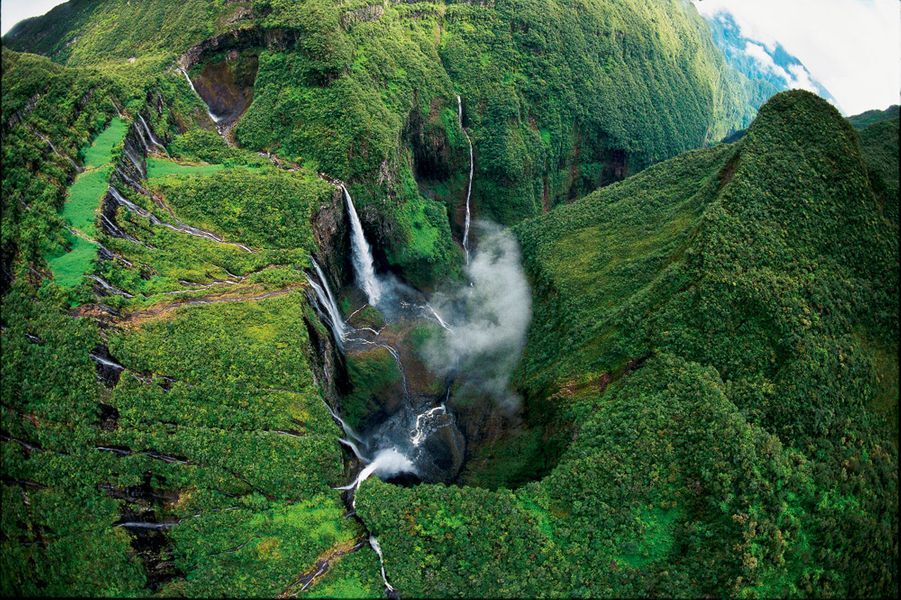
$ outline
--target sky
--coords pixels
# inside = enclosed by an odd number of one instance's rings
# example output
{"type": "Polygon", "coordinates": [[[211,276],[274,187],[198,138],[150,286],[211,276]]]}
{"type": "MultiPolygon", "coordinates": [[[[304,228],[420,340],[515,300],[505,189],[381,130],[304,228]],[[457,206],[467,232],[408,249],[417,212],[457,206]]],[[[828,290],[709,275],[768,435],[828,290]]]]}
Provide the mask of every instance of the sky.
{"type": "MultiPolygon", "coordinates": [[[[731,12],[745,36],[769,45],[781,43],[787,51],[801,60],[813,75],[835,96],[841,109],[848,114],[856,114],[872,108],[882,108],[898,103],[901,89],[901,3],[897,0],[692,0],[703,15],[712,15],[721,9],[731,12]]],[[[62,1],[58,0],[0,0],[0,13],[3,35],[22,19],[43,14],[62,1]]]]}
{"type": "Polygon", "coordinates": [[[64,3],[60,0],[0,0],[0,22],[2,22],[2,35],[5,35],[15,24],[24,19],[35,16],[43,15],[55,6],[64,3]]]}
{"type": "Polygon", "coordinates": [[[815,79],[819,80],[833,95],[844,112],[850,116],[874,108],[882,109],[892,104],[898,104],[901,90],[901,3],[897,0],[692,0],[699,11],[706,16],[711,16],[722,9],[731,13],[745,36],[771,47],[777,42],[804,64],[815,79]]]}

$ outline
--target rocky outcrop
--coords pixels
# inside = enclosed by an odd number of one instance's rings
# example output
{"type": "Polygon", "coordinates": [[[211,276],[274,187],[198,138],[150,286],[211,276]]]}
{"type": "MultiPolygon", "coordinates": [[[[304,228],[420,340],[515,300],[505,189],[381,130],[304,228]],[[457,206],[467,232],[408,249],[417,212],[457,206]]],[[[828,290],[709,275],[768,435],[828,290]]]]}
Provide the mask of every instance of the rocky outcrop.
{"type": "Polygon", "coordinates": [[[344,204],[343,195],[340,189],[336,187],[330,199],[329,203],[321,205],[312,218],[312,228],[316,245],[320,249],[316,254],[316,259],[330,279],[330,285],[337,289],[353,277],[349,258],[347,221],[344,216],[344,204]]]}
{"type": "Polygon", "coordinates": [[[250,27],[232,30],[205,40],[193,46],[178,58],[177,63],[180,68],[187,70],[207,59],[215,53],[231,50],[242,50],[252,48],[264,48],[271,51],[283,51],[295,43],[297,38],[297,32],[287,29],[265,29],[258,27],[250,27]]]}
{"type": "Polygon", "coordinates": [[[218,126],[223,127],[235,123],[251,103],[253,98],[253,90],[258,68],[258,56],[254,49],[240,51],[235,48],[227,52],[224,59],[213,62],[206,62],[200,72],[192,77],[195,89],[208,106],[211,113],[218,118],[218,126]]]}

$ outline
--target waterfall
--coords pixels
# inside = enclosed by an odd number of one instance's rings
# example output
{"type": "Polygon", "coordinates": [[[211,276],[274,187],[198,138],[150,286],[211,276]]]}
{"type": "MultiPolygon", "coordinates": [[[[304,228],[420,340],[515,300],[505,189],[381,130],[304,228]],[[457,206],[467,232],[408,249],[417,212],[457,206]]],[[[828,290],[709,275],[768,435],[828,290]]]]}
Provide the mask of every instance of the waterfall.
{"type": "Polygon", "coordinates": [[[151,142],[153,144],[162,150],[168,157],[168,153],[165,148],[155,137],[142,115],[139,113],[137,115],[141,122],[145,131],[151,142]]]}
{"type": "Polygon", "coordinates": [[[374,473],[383,478],[388,478],[403,473],[415,473],[416,469],[410,459],[395,448],[388,448],[379,451],[374,458],[372,462],[361,471],[353,482],[347,485],[335,488],[339,490],[355,490],[360,484],[374,473]]]}
{"type": "Polygon", "coordinates": [[[122,371],[126,369],[123,365],[102,357],[94,353],[90,353],[89,355],[91,359],[100,364],[118,371],[122,371]]]}
{"type": "Polygon", "coordinates": [[[311,256],[311,261],[322,285],[320,286],[311,280],[310,282],[316,294],[320,304],[324,307],[330,320],[333,333],[339,346],[343,345],[346,334],[346,326],[331,290],[327,278],[318,263],[311,256]]]}
{"type": "Polygon", "coordinates": [[[128,159],[131,161],[138,173],[142,178],[147,176],[144,169],[141,165],[139,160],[135,157],[134,153],[129,149],[127,144],[123,145],[123,150],[128,159]]]}
{"type": "Polygon", "coordinates": [[[146,138],[143,131],[142,131],[141,127],[137,126],[137,122],[134,122],[135,130],[141,142],[145,155],[150,153],[150,149],[146,138]]]}
{"type": "Polygon", "coordinates": [[[421,445],[431,432],[426,429],[426,425],[431,417],[436,414],[446,414],[446,408],[444,403],[421,414],[417,415],[415,427],[411,439],[412,444],[416,447],[421,445]]]}
{"type": "Polygon", "coordinates": [[[370,545],[379,557],[381,568],[381,573],[384,584],[389,592],[393,592],[396,590],[388,582],[384,565],[384,560],[380,544],[375,536],[370,535],[369,540],[370,545]]]}
{"type": "Polygon", "coordinates": [[[467,132],[463,127],[463,110],[461,97],[457,94],[458,112],[458,124],[468,144],[469,152],[469,169],[465,208],[466,209],[464,227],[464,233],[462,243],[465,253],[467,265],[470,259],[469,242],[469,234],[471,219],[470,202],[474,169],[473,147],[467,132]]]}
{"type": "Polygon", "coordinates": [[[242,244],[235,242],[227,242],[217,235],[207,231],[196,228],[180,222],[174,224],[161,220],[151,212],[138,206],[124,197],[115,187],[111,186],[108,189],[110,196],[119,204],[127,208],[131,211],[149,220],[151,224],[161,226],[174,231],[237,247],[249,253],[254,253],[250,248],[242,244]]]}
{"type": "Polygon", "coordinates": [[[327,402],[325,402],[327,409],[332,417],[339,423],[348,439],[353,439],[363,444],[363,441],[357,433],[337,414],[327,402]]]}
{"type": "Polygon", "coordinates": [[[371,248],[366,240],[362,227],[351,197],[346,187],[341,185],[346,202],[352,230],[352,256],[358,284],[366,294],[370,305],[375,306],[379,303],[381,293],[379,281],[376,276],[371,248]]]}
{"type": "Polygon", "coordinates": [[[184,68],[178,68],[183,74],[189,85],[192,91],[201,101],[207,109],[207,113],[210,118],[217,126],[222,119],[222,118],[217,116],[210,110],[209,106],[199,93],[197,91],[194,85],[187,72],[184,68]]]}
{"type": "Polygon", "coordinates": [[[360,461],[366,463],[370,462],[368,458],[364,455],[360,449],[357,444],[350,440],[343,438],[339,438],[338,442],[348,447],[360,461]]]}

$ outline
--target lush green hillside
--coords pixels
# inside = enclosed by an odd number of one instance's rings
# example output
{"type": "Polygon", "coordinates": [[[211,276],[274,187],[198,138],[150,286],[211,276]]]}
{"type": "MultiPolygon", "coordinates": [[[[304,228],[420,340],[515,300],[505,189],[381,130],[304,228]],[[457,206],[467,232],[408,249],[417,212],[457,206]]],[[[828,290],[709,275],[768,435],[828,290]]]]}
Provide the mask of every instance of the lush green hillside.
{"type": "MultiPolygon", "coordinates": [[[[409,280],[426,287],[455,272],[461,255],[450,239],[453,230],[459,240],[468,169],[468,147],[457,122],[457,93],[463,98],[464,122],[475,147],[474,210],[478,216],[509,224],[539,213],[660,160],[719,139],[747,124],[752,113],[749,91],[712,43],[706,23],[682,0],[657,3],[566,0],[551,3],[519,0],[485,4],[452,3],[368,4],[358,1],[157,2],[146,3],[106,0],[102,2],[71,2],[16,28],[3,38],[9,48],[42,53],[69,65],[101,67],[137,93],[153,79],[177,79],[174,59],[208,37],[235,29],[246,33],[214,47],[235,45],[259,61],[251,105],[234,130],[238,142],[251,149],[265,149],[350,183],[366,223],[386,251],[384,261],[403,271],[409,280]]],[[[212,51],[202,58],[208,66],[231,60],[212,51]]]]}
{"type": "MultiPolygon", "coordinates": [[[[882,209],[885,217],[898,226],[899,220],[899,120],[895,109],[893,118],[882,114],[886,118],[874,119],[871,124],[859,128],[859,132],[862,155],[867,166],[872,189],[882,204],[882,209]]],[[[852,118],[851,121],[856,127],[859,122],[852,118]]],[[[892,111],[885,111],[890,115],[892,111]]]]}
{"type": "MultiPolygon", "coordinates": [[[[686,1],[590,0],[377,3],[319,0],[74,0],[17,27],[3,39],[0,454],[0,590],[5,595],[383,597],[385,575],[401,597],[646,596],[896,596],[898,592],[898,115],[863,115],[851,125],[823,100],[803,91],[774,96],[751,124],[753,93],[716,50],[706,24],[686,1]],[[432,342],[442,320],[388,322],[355,291],[342,181],[353,196],[379,269],[423,290],[453,285],[463,272],[462,230],[469,166],[469,139],[474,153],[473,214],[513,226],[533,295],[528,341],[511,383],[524,405],[492,413],[489,398],[451,396],[457,373],[431,381],[424,363],[407,372],[388,346],[342,355],[317,309],[312,254],[334,282],[341,312],[361,333],[411,338],[404,360],[432,342]],[[407,389],[442,396],[446,410],[467,433],[465,465],[453,485],[400,485],[369,478],[351,500],[335,488],[356,476],[363,464],[340,445],[332,406],[360,430],[407,389]],[[746,125],[748,133],[732,144],[712,144],[746,125]],[[366,539],[380,539],[385,571],[366,539]]],[[[487,320],[472,328],[497,332],[487,320]]]]}
{"type": "MultiPolygon", "coordinates": [[[[137,111],[116,116],[117,106],[147,108],[108,79],[91,71],[54,65],[47,59],[4,50],[4,288],[0,334],[2,345],[2,522],[0,587],[4,595],[273,595],[300,590],[295,583],[327,555],[335,566],[365,535],[358,523],[349,519],[335,485],[343,482],[343,461],[321,387],[314,379],[310,322],[316,321],[305,297],[304,271],[314,246],[312,215],[335,201],[333,188],[308,171],[281,169],[253,153],[226,147],[220,137],[197,130],[171,140],[171,158],[159,149],[145,158],[137,111]],[[114,185],[131,208],[111,202],[106,186],[114,185]]],[[[373,596],[379,591],[376,554],[365,550],[351,558],[366,574],[343,567],[329,574],[328,589],[373,596]]],[[[154,121],[165,124],[174,113],[150,109],[154,121]]]]}
{"type": "Polygon", "coordinates": [[[357,506],[368,527],[380,537],[392,581],[411,594],[524,596],[538,594],[594,596],[701,595],[779,596],[788,595],[882,596],[897,593],[897,384],[898,284],[897,230],[884,219],[871,189],[854,132],[829,104],[803,91],[771,99],[740,143],[687,154],[516,228],[534,286],[535,312],[519,384],[538,398],[548,393],[565,420],[578,424],[558,464],[546,478],[513,491],[420,487],[410,490],[379,483],[364,484],[357,506]]]}

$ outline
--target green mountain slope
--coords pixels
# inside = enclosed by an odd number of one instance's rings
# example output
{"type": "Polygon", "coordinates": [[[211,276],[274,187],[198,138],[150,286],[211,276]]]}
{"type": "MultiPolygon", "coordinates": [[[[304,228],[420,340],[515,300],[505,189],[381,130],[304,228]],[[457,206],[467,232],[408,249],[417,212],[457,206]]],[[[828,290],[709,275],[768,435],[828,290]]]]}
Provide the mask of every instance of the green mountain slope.
{"type": "Polygon", "coordinates": [[[392,581],[412,594],[524,596],[538,594],[606,596],[687,595],[890,595],[897,590],[897,413],[897,369],[885,368],[898,349],[898,231],[883,216],[871,190],[854,131],[828,103],[803,91],[773,97],[740,143],[683,155],[516,228],[534,287],[535,315],[519,379],[537,397],[558,390],[551,402],[576,428],[557,466],[546,478],[511,492],[420,487],[410,490],[367,481],[357,503],[368,528],[380,537],[392,581]]]}
{"type": "MultiPolygon", "coordinates": [[[[822,100],[803,91],[777,95],[751,124],[750,93],[714,47],[704,22],[686,1],[592,0],[378,3],[317,0],[72,0],[3,37],[0,454],[0,590],[5,595],[384,597],[383,573],[402,597],[898,595],[898,121],[867,115],[852,127],[822,100]],[[385,324],[354,288],[342,181],[354,198],[378,267],[423,290],[460,278],[470,140],[473,146],[473,214],[513,226],[532,291],[532,322],[513,386],[525,403],[509,433],[472,399],[444,398],[459,420],[484,418],[485,440],[467,439],[468,461],[456,485],[399,485],[369,478],[358,491],[355,507],[339,489],[363,467],[336,439],[343,434],[330,410],[359,426],[409,384],[388,349],[342,356],[317,306],[312,255],[334,282],[342,315],[373,329],[385,324]],[[749,123],[747,134],[734,144],[711,144],[749,123]],[[385,572],[366,540],[371,533],[381,541],[385,572]]],[[[422,347],[437,326],[409,323],[386,332],[422,347]]],[[[416,364],[409,385],[431,393],[426,369],[416,364]]]]}
{"type": "Polygon", "coordinates": [[[859,132],[862,155],[867,166],[872,189],[882,204],[883,214],[897,226],[899,222],[899,121],[896,110],[894,118],[881,119],[861,128],[859,132]]]}
{"type": "Polygon", "coordinates": [[[173,68],[175,59],[213,35],[223,35],[191,70],[193,79],[231,63],[227,50],[232,46],[253,57],[252,102],[234,130],[235,138],[247,148],[268,150],[350,183],[366,223],[386,250],[385,260],[425,287],[454,271],[460,257],[451,240],[451,230],[461,236],[468,167],[467,141],[457,122],[457,93],[462,99],[464,122],[475,148],[473,204],[476,215],[511,224],[621,178],[652,163],[715,140],[747,124],[752,111],[747,92],[710,39],[706,23],[682,0],[659,3],[515,0],[488,4],[426,3],[371,5],[360,2],[175,2],[133,3],[122,0],[71,2],[17,27],[3,39],[11,49],[42,53],[70,65],[101,67],[138,94],[151,78],[182,76],[173,68]]]}

